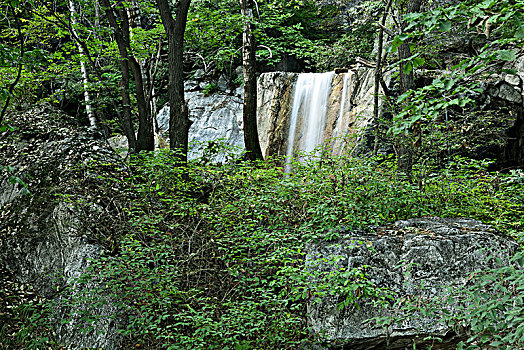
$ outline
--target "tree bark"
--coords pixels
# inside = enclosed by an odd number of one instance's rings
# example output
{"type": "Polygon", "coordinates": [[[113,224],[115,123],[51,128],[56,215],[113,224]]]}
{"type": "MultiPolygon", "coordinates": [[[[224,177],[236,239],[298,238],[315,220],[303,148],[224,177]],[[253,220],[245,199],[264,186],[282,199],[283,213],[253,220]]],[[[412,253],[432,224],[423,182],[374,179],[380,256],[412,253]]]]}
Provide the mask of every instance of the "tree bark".
{"type": "Polygon", "coordinates": [[[243,113],[244,135],[244,141],[246,149],[246,158],[249,160],[263,159],[262,153],[258,137],[257,120],[257,89],[256,66],[256,45],[255,38],[253,34],[253,0],[240,0],[241,11],[243,18],[243,48],[242,52],[243,60],[244,82],[244,96],[243,113]]]}
{"type": "Polygon", "coordinates": [[[167,35],[168,41],[168,93],[170,108],[170,121],[169,126],[170,148],[178,153],[178,160],[182,164],[187,162],[189,128],[191,124],[188,108],[184,98],[183,54],[184,35],[190,2],[190,0],[181,0],[177,1],[175,19],[172,16],[168,0],[157,0],[157,4],[160,12],[161,19],[167,35]]]}
{"type": "Polygon", "coordinates": [[[128,142],[129,151],[132,153],[141,151],[137,147],[137,141],[131,118],[131,101],[129,91],[130,75],[128,62],[129,58],[125,38],[113,12],[110,5],[109,0],[100,0],[105,9],[106,15],[112,28],[113,28],[115,37],[119,51],[120,58],[119,63],[122,75],[120,85],[122,100],[122,109],[123,111],[121,119],[121,125],[128,142]]]}
{"type": "MultiPolygon", "coordinates": [[[[143,150],[148,151],[154,151],[154,141],[153,124],[148,101],[146,99],[146,89],[143,78],[143,73],[142,68],[135,57],[128,54],[128,65],[132,72],[135,84],[139,123],[137,138],[137,153],[143,150]]],[[[127,53],[131,50],[131,22],[129,16],[129,12],[127,8],[123,8],[118,11],[121,22],[121,31],[124,41],[124,45],[127,53]]]]}
{"type": "MultiPolygon", "coordinates": [[[[411,57],[410,43],[407,39],[398,49],[399,55],[399,60],[401,61],[400,68],[400,95],[414,88],[414,79],[413,68],[407,73],[404,72],[404,68],[406,64],[412,64],[407,61],[402,62],[402,61],[411,57]]],[[[399,144],[398,148],[399,168],[405,172],[411,181],[411,175],[413,163],[413,151],[412,147],[409,143],[399,144]]],[[[423,0],[409,0],[407,4],[405,14],[419,12],[421,8],[423,0]]],[[[403,20],[401,27],[403,32],[407,26],[407,22],[403,20]]]]}
{"type": "Polygon", "coordinates": [[[374,100],[373,121],[375,124],[375,131],[374,154],[376,155],[378,147],[379,133],[379,123],[380,125],[379,116],[379,86],[381,85],[382,73],[382,59],[383,43],[384,29],[388,13],[393,1],[394,0],[389,0],[386,6],[381,20],[381,24],[379,32],[378,41],[378,47],[377,60],[375,68],[374,85],[374,100]]]}
{"type": "MultiPolygon", "coordinates": [[[[83,84],[84,94],[84,98],[87,116],[91,127],[96,129],[96,120],[93,109],[91,104],[91,100],[89,90],[89,82],[88,75],[85,63],[83,59],[85,55],[82,45],[80,43],[76,42],[81,57],[80,64],[83,84]]],[[[69,5],[71,17],[71,29],[74,35],[78,37],[75,27],[77,23],[76,18],[77,13],[75,5],[73,0],[69,0],[69,5]]]]}

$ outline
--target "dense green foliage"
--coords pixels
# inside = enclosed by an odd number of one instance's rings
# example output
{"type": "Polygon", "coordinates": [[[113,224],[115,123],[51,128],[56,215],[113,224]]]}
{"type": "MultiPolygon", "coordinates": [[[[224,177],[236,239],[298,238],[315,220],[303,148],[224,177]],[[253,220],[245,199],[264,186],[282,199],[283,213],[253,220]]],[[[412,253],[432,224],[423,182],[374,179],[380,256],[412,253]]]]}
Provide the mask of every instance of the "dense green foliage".
{"type": "MultiPolygon", "coordinates": [[[[389,292],[369,281],[363,269],[311,271],[303,267],[308,244],[338,239],[344,232],[421,216],[472,217],[524,243],[524,174],[516,169],[508,173],[487,172],[490,160],[473,160],[453,156],[466,153],[473,156],[482,148],[501,145],[507,125],[505,109],[475,110],[474,97],[481,93],[479,80],[493,73],[515,74],[503,64],[514,61],[524,38],[522,1],[469,1],[424,13],[407,15],[407,31],[391,39],[391,55],[406,39],[416,43],[407,71],[422,68],[435,71],[433,80],[401,95],[387,97],[387,117],[380,130],[389,141],[411,145],[418,136],[412,132],[418,126],[422,131],[421,145],[413,150],[414,162],[409,177],[399,171],[393,157],[362,159],[328,157],[294,163],[293,172],[285,175],[280,158],[254,164],[235,160],[218,166],[200,158],[183,168],[173,164],[173,152],[142,153],[113,176],[99,179],[98,196],[125,198],[117,227],[103,227],[113,235],[95,237],[108,249],[74,285],[96,286],[64,298],[21,305],[16,321],[19,333],[7,336],[0,330],[8,346],[30,348],[61,348],[52,329],[54,302],[70,306],[71,313],[63,320],[82,318],[79,332],[90,332],[94,323],[109,321],[93,314],[92,308],[110,303],[116,306],[125,348],[174,349],[295,349],[320,340],[307,327],[306,303],[328,294],[340,295],[340,308],[352,308],[364,298],[386,304],[393,299],[389,292]],[[445,33],[466,34],[474,53],[441,60],[439,53],[449,45],[438,40],[445,33]]],[[[12,95],[15,109],[43,98],[79,109],[83,91],[78,64],[89,59],[81,55],[70,31],[71,22],[65,2],[55,8],[31,1],[11,1],[11,19],[20,18],[26,47],[22,55],[13,21],[2,20],[0,51],[0,103],[12,95]],[[12,93],[7,90],[16,75],[15,62],[23,65],[22,78],[12,93]]],[[[305,70],[325,70],[354,63],[356,56],[373,59],[376,13],[384,4],[369,0],[356,12],[364,18],[349,29],[336,21],[336,9],[307,0],[259,0],[256,18],[259,64],[269,70],[287,56],[295,58],[305,70]]],[[[518,252],[510,266],[475,274],[466,290],[445,296],[431,306],[459,302],[454,313],[443,315],[434,307],[425,312],[437,314],[454,327],[469,326],[472,337],[459,346],[470,349],[486,344],[503,348],[524,347],[522,252],[518,252]]],[[[223,73],[234,78],[235,68],[240,64],[241,20],[237,1],[193,1],[186,32],[186,72],[204,67],[209,83],[203,92],[210,93],[217,87],[213,80],[223,73]]],[[[75,28],[94,60],[88,90],[94,94],[93,104],[103,122],[110,125],[120,107],[114,105],[119,78],[117,48],[105,19],[87,1],[79,1],[78,23],[75,28]]],[[[165,82],[166,66],[158,57],[165,55],[164,33],[154,6],[140,1],[140,25],[134,28],[131,52],[153,73],[150,87],[158,92],[159,105],[166,100],[165,82]]],[[[22,183],[9,166],[0,164],[0,169],[12,183],[22,183]]],[[[85,199],[81,195],[65,197],[80,209],[85,199]]],[[[390,56],[388,69],[396,69],[399,61],[390,56]]],[[[398,321],[390,318],[377,321],[386,325],[398,321]]],[[[89,167],[80,169],[79,174],[88,173],[89,167]]],[[[109,165],[93,163],[92,167],[109,165]]]]}
{"type": "MultiPolygon", "coordinates": [[[[284,174],[275,159],[260,164],[232,163],[217,166],[194,162],[185,170],[174,166],[168,151],[153,154],[144,154],[131,163],[132,172],[124,179],[106,177],[107,191],[124,186],[133,201],[125,212],[131,226],[123,230],[114,251],[93,262],[88,272],[76,282],[99,285],[91,291],[67,301],[77,311],[70,316],[78,318],[78,309],[83,310],[84,330],[88,331],[91,322],[101,322],[100,315],[93,319],[89,309],[110,302],[116,304],[126,323],[120,328],[127,347],[174,349],[268,349],[299,348],[305,343],[315,341],[315,335],[307,332],[305,303],[309,300],[331,293],[341,295],[341,307],[350,308],[364,296],[378,302],[391,298],[388,292],[370,282],[362,269],[346,271],[342,268],[313,272],[303,267],[307,245],[322,240],[335,240],[346,230],[384,224],[396,220],[422,216],[469,217],[478,219],[522,241],[524,177],[521,171],[506,175],[486,172],[483,163],[460,159],[441,170],[415,167],[412,184],[397,169],[392,159],[363,160],[331,157],[295,164],[293,174],[284,174]]],[[[482,276],[493,278],[507,274],[513,277],[496,280],[507,294],[500,302],[499,295],[484,295],[485,304],[468,304],[464,312],[455,314],[456,324],[476,319],[472,326],[473,334],[489,337],[505,344],[523,344],[520,323],[514,313],[522,309],[522,299],[510,299],[511,293],[523,289],[521,270],[508,267],[505,271],[485,272],[482,276]],[[482,312],[486,303],[493,303],[514,320],[493,328],[479,328],[481,323],[492,322],[499,314],[482,312]]],[[[39,342],[38,328],[46,318],[39,311],[23,343],[28,347],[39,342]]],[[[485,285],[482,277],[470,293],[485,285]]],[[[53,337],[47,337],[48,344],[53,344],[53,337]]]]}
{"type": "MultiPolygon", "coordinates": [[[[92,94],[91,100],[99,122],[114,127],[115,113],[121,108],[111,103],[119,99],[118,86],[121,75],[119,68],[119,55],[114,33],[110,27],[103,8],[98,2],[90,0],[74,0],[76,13],[72,13],[68,1],[46,2],[26,0],[10,2],[6,7],[9,11],[0,21],[0,101],[4,103],[7,95],[12,95],[11,108],[22,108],[31,103],[44,99],[54,103],[67,112],[85,118],[83,93],[84,89],[79,63],[84,62],[87,68],[89,82],[86,89],[92,94]],[[7,90],[14,80],[20,63],[22,70],[21,78],[12,93],[7,90]],[[20,39],[25,43],[23,58],[20,51],[20,39]],[[20,33],[15,24],[15,19],[19,19],[20,33]],[[83,47],[84,53],[79,50],[79,43],[83,47]]],[[[331,6],[321,6],[312,0],[259,0],[255,17],[256,35],[259,45],[258,50],[259,70],[273,69],[279,62],[290,57],[300,63],[299,69],[333,69],[336,63],[317,63],[318,59],[325,51],[325,46],[336,42],[345,29],[336,20],[337,10],[331,6]]],[[[206,79],[213,83],[222,74],[234,81],[236,77],[235,69],[241,64],[242,24],[238,1],[230,0],[225,1],[193,0],[190,10],[185,38],[185,66],[188,77],[195,68],[206,68],[206,79]]],[[[140,61],[147,75],[147,82],[158,94],[158,103],[162,104],[167,101],[167,61],[157,59],[166,55],[167,47],[164,30],[155,4],[147,1],[136,1],[123,4],[135,14],[131,27],[130,54],[140,61]]],[[[130,87],[133,96],[135,87],[130,87]]]]}
{"type": "MultiPolygon", "coordinates": [[[[397,96],[390,96],[388,103],[392,109],[393,123],[388,125],[387,132],[403,140],[404,144],[418,143],[420,148],[412,150],[414,159],[432,154],[434,159],[457,154],[475,156],[480,148],[496,148],[506,141],[507,120],[511,114],[494,101],[486,106],[479,106],[479,96],[490,88],[489,79],[506,74],[508,79],[516,77],[517,72],[511,64],[518,56],[520,47],[524,41],[524,1],[513,1],[471,0],[419,13],[406,14],[407,27],[404,32],[394,38],[388,49],[393,53],[406,41],[412,42],[412,55],[404,67],[405,73],[421,68],[426,69],[425,77],[428,81],[397,96]]],[[[394,61],[390,67],[397,67],[398,63],[394,61]]]]}

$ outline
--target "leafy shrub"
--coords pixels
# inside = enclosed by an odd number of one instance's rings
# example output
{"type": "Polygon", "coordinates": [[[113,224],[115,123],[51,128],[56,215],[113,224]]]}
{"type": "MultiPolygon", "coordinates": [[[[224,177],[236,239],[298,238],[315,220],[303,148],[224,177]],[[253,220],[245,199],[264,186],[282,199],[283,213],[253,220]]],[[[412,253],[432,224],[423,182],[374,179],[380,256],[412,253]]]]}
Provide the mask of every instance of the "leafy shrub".
{"type": "Polygon", "coordinates": [[[486,271],[482,271],[472,276],[472,285],[453,298],[460,300],[461,306],[451,318],[451,323],[455,325],[469,325],[470,337],[466,342],[460,343],[458,349],[478,349],[485,346],[490,346],[499,349],[521,349],[524,345],[524,297],[522,292],[524,288],[524,250],[515,254],[511,261],[510,265],[486,271]]]}
{"type": "MultiPolygon", "coordinates": [[[[383,224],[396,220],[429,215],[448,217],[464,216],[476,218],[516,236],[521,234],[523,225],[522,182],[517,173],[508,176],[485,172],[485,164],[458,159],[454,164],[441,171],[416,166],[411,184],[397,169],[393,159],[351,159],[344,157],[309,158],[293,164],[293,172],[284,174],[281,159],[271,159],[257,164],[234,162],[217,165],[201,162],[190,163],[187,168],[176,167],[168,151],[140,155],[131,162],[129,177],[124,180],[130,203],[125,212],[131,226],[119,237],[117,249],[93,262],[89,271],[75,283],[96,286],[73,300],[73,304],[93,300],[94,305],[102,300],[111,300],[121,311],[120,318],[126,322],[119,329],[124,338],[124,348],[137,347],[152,349],[240,349],[254,348],[275,349],[298,348],[315,341],[315,335],[308,332],[305,305],[307,300],[329,293],[341,295],[341,307],[351,307],[361,297],[387,298],[387,293],[368,280],[364,269],[345,271],[337,265],[336,257],[327,263],[331,268],[308,269],[303,265],[308,244],[337,238],[345,230],[383,224]]],[[[88,323],[102,321],[86,310],[84,318],[88,323]]]]}

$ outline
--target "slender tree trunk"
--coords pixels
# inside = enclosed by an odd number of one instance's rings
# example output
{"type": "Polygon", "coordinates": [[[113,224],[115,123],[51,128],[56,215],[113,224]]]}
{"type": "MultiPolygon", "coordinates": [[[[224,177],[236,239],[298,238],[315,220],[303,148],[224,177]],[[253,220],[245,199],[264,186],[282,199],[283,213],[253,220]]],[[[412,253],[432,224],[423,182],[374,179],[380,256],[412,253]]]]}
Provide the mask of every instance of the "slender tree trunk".
{"type": "Polygon", "coordinates": [[[109,1],[110,0],[101,0],[102,5],[105,7],[106,15],[110,24],[113,28],[115,37],[119,51],[120,58],[119,62],[122,75],[120,85],[122,100],[122,111],[121,125],[128,141],[128,145],[130,152],[138,152],[137,142],[131,117],[131,101],[129,91],[130,75],[128,62],[129,58],[125,39],[117,22],[109,1]]]}
{"type": "MultiPolygon", "coordinates": [[[[84,98],[86,110],[90,125],[92,128],[96,128],[96,120],[94,112],[91,104],[91,100],[89,90],[89,82],[88,75],[85,63],[83,59],[85,55],[82,46],[77,41],[77,46],[81,56],[80,65],[82,77],[84,93],[84,98]]],[[[71,17],[71,29],[74,35],[78,36],[76,32],[75,26],[77,25],[76,17],[77,13],[73,0],[69,0],[69,4],[71,17]]]]}
{"type": "Polygon", "coordinates": [[[394,0],[389,0],[385,8],[381,21],[381,26],[379,32],[378,40],[377,59],[375,68],[374,91],[374,101],[373,120],[375,124],[375,131],[374,154],[377,154],[379,135],[379,127],[380,123],[379,118],[379,88],[382,77],[382,61],[383,41],[384,31],[383,27],[385,26],[388,13],[393,1],[394,0]]]}
{"type": "MultiPolygon", "coordinates": [[[[91,67],[92,71],[97,77],[100,82],[104,81],[98,66],[97,64],[91,55],[88,47],[86,43],[80,38],[76,32],[72,30],[71,23],[67,23],[63,21],[62,17],[53,12],[56,22],[62,29],[68,30],[71,34],[72,39],[76,42],[76,44],[82,47],[83,53],[88,62],[91,67]]],[[[100,3],[98,1],[94,1],[95,15],[95,27],[100,30],[100,3]]],[[[119,105],[115,101],[114,99],[111,99],[111,103],[113,106],[117,115],[119,121],[122,126],[125,124],[123,122],[124,118],[119,109],[119,105]]],[[[113,91],[109,89],[106,85],[102,85],[103,89],[106,90],[107,95],[112,95],[113,91]]],[[[109,126],[108,128],[107,123],[103,123],[105,131],[109,131],[109,126]]],[[[108,119],[100,115],[102,123],[108,119]]],[[[106,132],[106,136],[110,134],[109,132],[106,132]]]]}
{"type": "Polygon", "coordinates": [[[154,79],[157,73],[161,55],[162,41],[161,37],[159,40],[157,53],[153,62],[150,66],[148,75],[151,80],[149,84],[148,99],[150,103],[151,114],[153,119],[154,125],[154,129],[156,133],[160,133],[158,125],[157,115],[158,109],[157,103],[158,99],[154,86],[154,79]]]}
{"type": "MultiPolygon", "coordinates": [[[[129,55],[131,48],[131,21],[129,15],[128,17],[129,12],[127,8],[121,8],[118,12],[121,24],[120,29],[123,40],[123,46],[126,53],[128,66],[133,74],[135,86],[138,112],[139,124],[137,139],[137,152],[144,151],[154,151],[154,140],[153,125],[148,102],[145,95],[146,88],[144,84],[143,73],[140,65],[135,57],[129,55]]],[[[115,22],[116,27],[113,28],[119,28],[115,22]]]]}
{"type": "Polygon", "coordinates": [[[258,137],[257,122],[257,89],[256,66],[256,45],[255,38],[253,34],[253,0],[240,0],[241,11],[243,18],[243,48],[242,53],[243,59],[244,81],[244,96],[243,113],[244,135],[244,141],[246,149],[246,158],[250,160],[263,159],[262,153],[258,137]]]}
{"type": "Polygon", "coordinates": [[[98,29],[100,29],[100,20],[101,16],[100,11],[100,4],[98,0],[94,0],[93,3],[94,8],[95,12],[95,27],[98,29]]]}
{"type": "Polygon", "coordinates": [[[179,152],[178,158],[181,163],[187,162],[188,144],[188,136],[191,123],[189,119],[189,113],[187,105],[184,98],[183,54],[184,35],[190,2],[190,0],[179,0],[176,4],[176,14],[174,20],[172,16],[168,0],[157,0],[157,4],[160,12],[161,19],[167,35],[168,41],[168,74],[169,78],[168,87],[168,92],[170,108],[170,121],[169,126],[170,148],[179,152]]]}
{"type": "MultiPolygon", "coordinates": [[[[407,61],[402,62],[402,61],[411,57],[410,43],[407,39],[398,49],[400,63],[400,95],[414,88],[414,78],[413,69],[409,69],[409,73],[405,73],[405,64],[412,64],[407,61]]],[[[412,147],[409,143],[398,145],[399,166],[408,176],[411,180],[411,176],[413,161],[413,151],[412,147]]],[[[405,14],[416,12],[419,12],[421,8],[423,0],[409,0],[407,4],[405,14]]],[[[408,26],[405,20],[402,24],[402,31],[408,26]]]]}
{"type": "Polygon", "coordinates": [[[136,95],[138,107],[139,123],[137,142],[137,150],[143,150],[154,151],[154,141],[153,122],[149,105],[149,103],[146,99],[144,82],[142,78],[142,71],[140,65],[134,57],[130,57],[129,61],[135,82],[136,90],[136,95]]]}
{"type": "MultiPolygon", "coordinates": [[[[155,112],[152,102],[153,78],[148,67],[147,60],[141,60],[134,58],[129,61],[135,78],[135,85],[140,87],[137,91],[137,97],[139,112],[139,116],[141,119],[138,132],[138,143],[145,143],[141,146],[145,149],[154,150],[154,141],[155,127],[154,118],[156,121],[155,112]]],[[[127,13],[131,29],[130,34],[130,39],[132,39],[132,28],[137,28],[141,26],[140,21],[140,7],[137,0],[131,0],[127,13]]]]}

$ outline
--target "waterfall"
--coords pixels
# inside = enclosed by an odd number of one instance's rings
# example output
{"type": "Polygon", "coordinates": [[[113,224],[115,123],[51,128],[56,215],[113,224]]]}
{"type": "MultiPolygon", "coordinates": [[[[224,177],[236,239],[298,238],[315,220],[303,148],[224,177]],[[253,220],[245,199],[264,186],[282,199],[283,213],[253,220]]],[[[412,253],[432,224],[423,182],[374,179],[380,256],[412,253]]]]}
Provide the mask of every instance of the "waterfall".
{"type": "MultiPolygon", "coordinates": [[[[357,68],[341,74],[330,73],[302,74],[279,72],[264,73],[259,77],[257,121],[261,147],[265,156],[286,156],[285,170],[290,170],[290,160],[302,152],[310,152],[322,145],[324,150],[336,156],[350,156],[362,144],[366,140],[365,133],[373,123],[374,95],[374,69],[357,68]]],[[[388,72],[384,80],[388,84],[392,76],[388,72]]]]}
{"type": "Polygon", "coordinates": [[[334,76],[334,72],[326,73],[308,73],[300,74],[296,82],[292,106],[286,153],[286,171],[290,170],[290,161],[295,151],[313,152],[316,147],[323,141],[323,136],[329,96],[331,89],[331,84],[334,76]]]}

